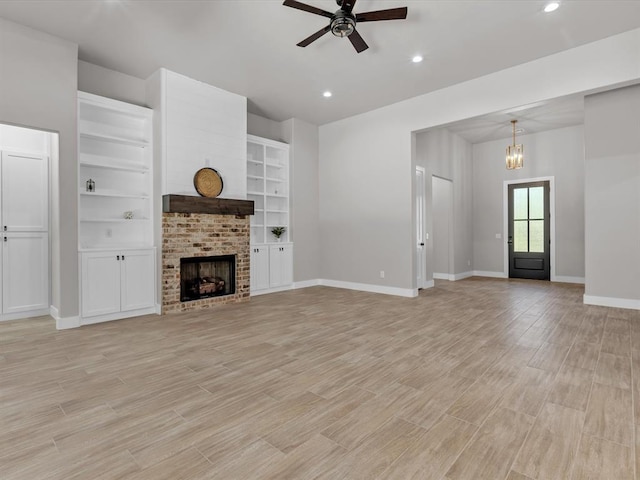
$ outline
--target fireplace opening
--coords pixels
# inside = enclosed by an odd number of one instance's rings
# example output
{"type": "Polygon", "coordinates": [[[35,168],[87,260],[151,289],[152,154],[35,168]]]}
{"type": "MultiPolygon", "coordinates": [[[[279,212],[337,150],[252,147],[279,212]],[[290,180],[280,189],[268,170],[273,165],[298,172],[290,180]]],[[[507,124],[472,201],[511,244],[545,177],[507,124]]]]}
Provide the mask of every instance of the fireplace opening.
{"type": "Polygon", "coordinates": [[[235,293],[235,277],[236,255],[225,255],[221,256],[203,257],[180,258],[180,300],[183,302],[218,296],[230,295],[235,293]]]}

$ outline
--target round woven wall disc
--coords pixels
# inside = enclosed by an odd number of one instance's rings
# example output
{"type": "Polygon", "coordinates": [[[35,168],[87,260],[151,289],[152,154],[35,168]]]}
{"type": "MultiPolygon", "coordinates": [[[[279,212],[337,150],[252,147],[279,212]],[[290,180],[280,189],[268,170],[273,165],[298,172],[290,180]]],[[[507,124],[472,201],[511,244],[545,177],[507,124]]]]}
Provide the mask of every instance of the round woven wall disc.
{"type": "Polygon", "coordinates": [[[213,198],[218,196],[223,191],[223,181],[217,170],[210,168],[203,168],[198,170],[194,176],[194,185],[196,190],[201,196],[213,198]]]}

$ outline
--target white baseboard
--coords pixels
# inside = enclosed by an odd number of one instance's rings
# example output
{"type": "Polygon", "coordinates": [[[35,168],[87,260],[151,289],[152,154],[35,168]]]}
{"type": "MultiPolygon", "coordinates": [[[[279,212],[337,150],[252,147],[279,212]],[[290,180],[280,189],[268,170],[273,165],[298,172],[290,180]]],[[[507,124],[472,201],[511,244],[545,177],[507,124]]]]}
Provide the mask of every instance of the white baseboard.
{"type": "Polygon", "coordinates": [[[155,312],[157,315],[161,315],[162,313],[162,308],[161,304],[156,304],[155,308],[155,312]]]}
{"type": "Polygon", "coordinates": [[[123,312],[119,312],[111,314],[100,315],[92,317],[83,317],[79,319],[81,326],[88,325],[127,318],[130,318],[143,315],[156,314],[157,304],[151,307],[134,310],[123,312]]]}
{"type": "Polygon", "coordinates": [[[424,286],[421,288],[425,289],[432,288],[436,285],[435,284],[434,280],[432,280],[424,282],[424,286]]]}
{"type": "Polygon", "coordinates": [[[466,271],[468,272],[464,272],[456,274],[453,275],[453,281],[456,281],[472,277],[475,274],[471,271],[466,271]]]}
{"type": "Polygon", "coordinates": [[[321,279],[320,281],[320,285],[338,288],[384,294],[412,298],[418,295],[418,289],[408,289],[360,283],[321,279]]]}
{"type": "Polygon", "coordinates": [[[583,277],[561,276],[556,276],[551,279],[551,281],[555,282],[564,283],[581,284],[585,284],[585,278],[583,277]]]}
{"type": "Polygon", "coordinates": [[[286,286],[270,288],[261,290],[251,291],[250,292],[250,296],[256,296],[280,292],[291,290],[294,288],[292,283],[291,285],[286,285],[286,286]]]}
{"type": "Polygon", "coordinates": [[[432,276],[434,280],[435,279],[444,280],[450,281],[453,281],[453,275],[446,273],[438,273],[434,272],[432,276]]]}
{"type": "Polygon", "coordinates": [[[296,282],[293,283],[293,289],[298,289],[311,287],[320,285],[320,279],[315,279],[311,280],[308,280],[304,281],[296,282]]]}
{"type": "Polygon", "coordinates": [[[640,310],[640,300],[636,299],[628,299],[612,297],[607,297],[587,295],[585,294],[583,297],[584,304],[618,308],[640,310]]]}
{"type": "Polygon", "coordinates": [[[5,314],[0,314],[0,322],[16,320],[24,319],[28,318],[37,317],[48,315],[50,315],[50,309],[41,309],[39,310],[32,310],[28,311],[5,314]]]}
{"type": "Polygon", "coordinates": [[[77,328],[81,326],[80,317],[78,316],[72,316],[74,317],[56,318],[54,316],[56,323],[56,329],[59,330],[69,329],[73,328],[77,328]]]}
{"type": "Polygon", "coordinates": [[[482,271],[475,271],[475,269],[472,273],[472,276],[486,277],[495,278],[508,278],[508,277],[504,272],[482,271]]]}

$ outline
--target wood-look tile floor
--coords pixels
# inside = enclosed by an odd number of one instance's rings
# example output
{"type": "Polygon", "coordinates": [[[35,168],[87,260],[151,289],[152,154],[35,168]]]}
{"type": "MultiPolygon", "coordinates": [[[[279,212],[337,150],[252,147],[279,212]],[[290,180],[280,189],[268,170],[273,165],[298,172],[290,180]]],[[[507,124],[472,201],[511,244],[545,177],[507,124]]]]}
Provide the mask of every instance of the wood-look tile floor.
{"type": "Polygon", "coordinates": [[[224,306],[198,313],[143,317],[57,332],[50,317],[0,324],[0,478],[4,480],[189,479],[397,479],[500,480],[573,479],[640,480],[640,398],[640,312],[583,305],[581,286],[474,278],[453,283],[443,282],[411,299],[319,287],[258,297],[245,304],[224,306]]]}

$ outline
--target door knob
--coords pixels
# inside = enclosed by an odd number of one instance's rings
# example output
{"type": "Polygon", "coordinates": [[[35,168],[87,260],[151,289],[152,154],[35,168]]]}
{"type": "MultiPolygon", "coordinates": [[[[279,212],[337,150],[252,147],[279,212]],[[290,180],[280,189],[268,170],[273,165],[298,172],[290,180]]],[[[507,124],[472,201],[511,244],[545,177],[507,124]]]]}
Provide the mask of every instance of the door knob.
{"type": "Polygon", "coordinates": [[[513,243],[513,237],[511,236],[509,236],[507,244],[508,243],[510,245],[514,244],[513,243]]]}
{"type": "Polygon", "coordinates": [[[422,242],[418,245],[423,246],[426,244],[423,242],[422,242]]]}

